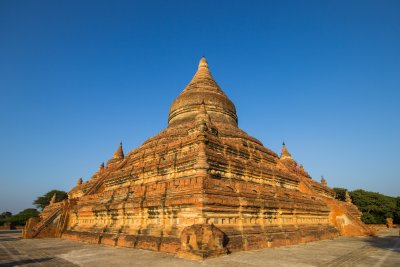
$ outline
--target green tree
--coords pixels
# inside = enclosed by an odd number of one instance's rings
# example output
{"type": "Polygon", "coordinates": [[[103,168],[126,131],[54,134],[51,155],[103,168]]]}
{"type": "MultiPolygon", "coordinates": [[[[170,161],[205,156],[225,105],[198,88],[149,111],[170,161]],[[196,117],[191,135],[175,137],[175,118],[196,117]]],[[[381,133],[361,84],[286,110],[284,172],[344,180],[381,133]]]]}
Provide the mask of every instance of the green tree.
{"type": "Polygon", "coordinates": [[[377,222],[374,216],[367,212],[363,212],[361,218],[362,221],[366,224],[376,224],[377,222]]]}
{"type": "Polygon", "coordinates": [[[345,197],[346,191],[348,191],[347,189],[343,188],[333,188],[333,190],[334,190],[336,194],[335,198],[341,201],[345,201],[345,197]]]}
{"type": "Polygon", "coordinates": [[[2,225],[6,222],[8,222],[12,215],[12,213],[8,211],[4,211],[6,212],[2,212],[0,215],[0,226],[2,225]]]}
{"type": "Polygon", "coordinates": [[[8,221],[12,223],[14,225],[19,225],[23,226],[29,218],[33,217],[37,217],[39,214],[39,213],[36,209],[32,208],[28,208],[15,215],[11,217],[10,217],[8,221]]]}
{"type": "Polygon", "coordinates": [[[382,194],[363,190],[356,190],[349,193],[351,197],[353,202],[363,214],[361,218],[364,223],[375,223],[382,224],[386,223],[386,218],[394,218],[396,209],[396,200],[394,197],[386,196],[382,194]]]}
{"type": "Polygon", "coordinates": [[[61,201],[68,198],[68,196],[66,192],[65,191],[55,190],[51,190],[42,196],[38,197],[33,203],[36,207],[41,209],[43,210],[48,204],[49,206],[50,201],[54,194],[56,194],[56,198],[57,202],[61,201]]]}
{"type": "Polygon", "coordinates": [[[5,218],[13,216],[12,215],[12,213],[8,211],[4,211],[6,212],[2,212],[0,215],[0,218],[5,218]]]}
{"type": "Polygon", "coordinates": [[[396,224],[400,224],[400,197],[399,195],[396,199],[396,206],[393,219],[394,219],[394,223],[396,224]]]}
{"type": "Polygon", "coordinates": [[[28,208],[30,209],[26,209],[15,215],[11,216],[7,216],[9,215],[12,213],[10,212],[9,212],[6,214],[2,213],[0,216],[0,225],[2,225],[5,223],[10,223],[15,226],[18,225],[23,226],[29,218],[33,217],[37,217],[39,214],[39,213],[36,209],[32,208],[28,208]],[[8,215],[6,216],[3,215],[8,215]]]}

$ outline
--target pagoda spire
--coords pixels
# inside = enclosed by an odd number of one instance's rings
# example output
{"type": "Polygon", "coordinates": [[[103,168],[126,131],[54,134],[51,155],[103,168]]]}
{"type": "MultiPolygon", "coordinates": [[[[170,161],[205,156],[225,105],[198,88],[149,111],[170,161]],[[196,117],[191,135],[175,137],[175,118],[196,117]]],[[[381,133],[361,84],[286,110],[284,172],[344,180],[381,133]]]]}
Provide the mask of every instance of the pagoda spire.
{"type": "Polygon", "coordinates": [[[198,113],[195,118],[195,125],[196,129],[201,131],[204,132],[208,132],[215,135],[219,134],[217,129],[212,122],[210,117],[207,111],[206,106],[204,100],[203,100],[198,111],[198,113]]]}
{"type": "Polygon", "coordinates": [[[321,176],[321,183],[322,185],[327,186],[327,183],[325,178],[323,177],[325,176],[321,176]]]}
{"type": "MultiPolygon", "coordinates": [[[[208,64],[208,63],[205,57],[203,56],[200,60],[198,66],[198,68],[190,83],[191,84],[201,81],[205,79],[213,82],[216,87],[217,88],[213,88],[221,93],[222,93],[221,89],[219,88],[214,79],[209,69],[208,64]]],[[[190,89],[189,85],[188,87],[184,88],[187,90],[190,89]]]]}
{"type": "Polygon", "coordinates": [[[352,200],[350,195],[348,191],[346,189],[345,196],[345,202],[348,203],[352,203],[352,200]]]}
{"type": "Polygon", "coordinates": [[[223,96],[226,97],[224,93],[220,87],[218,85],[214,79],[209,68],[208,63],[205,57],[203,56],[200,60],[198,66],[198,68],[195,74],[190,82],[183,91],[183,92],[192,91],[196,91],[200,89],[201,88],[207,87],[207,90],[209,90],[213,92],[223,96]]]}
{"type": "Polygon", "coordinates": [[[205,57],[202,57],[199,62],[197,70],[192,79],[181,93],[171,105],[168,120],[169,127],[191,127],[191,124],[199,109],[203,100],[210,113],[209,114],[214,123],[227,125],[237,127],[237,118],[235,106],[228,98],[216,82],[213,77],[209,69],[208,63],[205,57]]]}
{"type": "MultiPolygon", "coordinates": [[[[209,114],[207,112],[204,100],[203,100],[200,106],[198,113],[195,118],[197,125],[200,122],[204,122],[208,124],[212,124],[211,123],[211,120],[209,114]]],[[[208,126],[210,125],[206,125],[208,126]]]]}
{"type": "Polygon", "coordinates": [[[56,194],[55,192],[50,201],[50,204],[52,204],[56,203],[57,199],[56,201],[56,194]]]}
{"type": "Polygon", "coordinates": [[[119,160],[124,158],[124,154],[122,146],[122,142],[121,141],[119,146],[115,152],[112,158],[113,159],[119,160]]]}
{"type": "Polygon", "coordinates": [[[290,153],[289,152],[286,147],[285,142],[283,142],[282,147],[280,159],[292,159],[292,157],[290,153]]]}
{"type": "Polygon", "coordinates": [[[111,163],[117,162],[124,159],[124,154],[122,146],[122,142],[121,141],[119,146],[113,155],[113,157],[107,162],[107,166],[111,163]]]}
{"type": "Polygon", "coordinates": [[[202,68],[207,68],[208,70],[208,63],[205,57],[204,56],[200,59],[199,64],[199,69],[202,68]]]}

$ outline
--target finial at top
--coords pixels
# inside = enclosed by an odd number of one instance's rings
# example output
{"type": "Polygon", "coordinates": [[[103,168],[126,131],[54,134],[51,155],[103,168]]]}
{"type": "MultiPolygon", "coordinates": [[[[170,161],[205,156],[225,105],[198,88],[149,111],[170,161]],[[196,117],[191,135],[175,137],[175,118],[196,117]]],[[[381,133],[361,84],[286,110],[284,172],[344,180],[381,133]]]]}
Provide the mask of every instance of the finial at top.
{"type": "Polygon", "coordinates": [[[345,194],[345,202],[350,203],[352,203],[352,199],[348,191],[346,189],[345,194]]]}
{"type": "Polygon", "coordinates": [[[199,68],[203,67],[208,68],[208,63],[205,57],[203,56],[200,61],[199,64],[199,68]]]}
{"type": "Polygon", "coordinates": [[[325,179],[323,175],[321,177],[321,184],[325,186],[327,185],[326,179],[325,179]]]}
{"type": "Polygon", "coordinates": [[[50,204],[53,204],[57,202],[56,195],[56,194],[55,192],[50,201],[50,204]]]}
{"type": "Polygon", "coordinates": [[[113,159],[123,159],[124,157],[124,155],[122,145],[122,141],[121,141],[119,146],[115,152],[112,158],[113,159]]]}
{"type": "Polygon", "coordinates": [[[282,145],[285,146],[285,142],[283,141],[282,145]]]}
{"type": "Polygon", "coordinates": [[[283,159],[292,159],[291,156],[291,155],[287,149],[285,144],[283,141],[282,147],[281,154],[280,158],[283,159]]]}

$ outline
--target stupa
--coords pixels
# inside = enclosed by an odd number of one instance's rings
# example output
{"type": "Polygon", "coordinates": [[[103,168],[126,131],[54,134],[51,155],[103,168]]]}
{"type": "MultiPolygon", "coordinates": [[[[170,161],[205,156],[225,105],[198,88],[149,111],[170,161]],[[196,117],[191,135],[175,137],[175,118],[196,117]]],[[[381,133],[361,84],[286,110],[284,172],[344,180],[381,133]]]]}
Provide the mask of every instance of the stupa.
{"type": "Polygon", "coordinates": [[[26,238],[59,237],[93,243],[136,248],[173,253],[181,257],[200,259],[222,255],[237,251],[280,246],[336,237],[340,235],[365,235],[369,230],[360,220],[360,213],[352,203],[334,200],[334,191],[324,183],[316,182],[293,158],[284,144],[280,156],[246,133],[239,128],[235,106],[214,80],[209,70],[206,58],[201,58],[197,71],[191,81],[171,105],[168,118],[168,127],[125,155],[121,144],[106,166],[102,164],[97,172],[86,182],[79,181],[68,195],[68,200],[52,203],[44,209],[39,218],[29,220],[22,235],[26,238]]]}

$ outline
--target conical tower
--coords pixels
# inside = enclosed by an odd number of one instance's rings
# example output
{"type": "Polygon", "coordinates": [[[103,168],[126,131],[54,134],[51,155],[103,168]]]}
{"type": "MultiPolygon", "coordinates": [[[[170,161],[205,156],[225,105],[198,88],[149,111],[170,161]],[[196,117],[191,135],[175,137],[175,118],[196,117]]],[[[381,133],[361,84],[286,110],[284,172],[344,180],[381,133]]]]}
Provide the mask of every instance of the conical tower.
{"type": "Polygon", "coordinates": [[[287,149],[284,141],[282,144],[282,148],[280,158],[282,160],[292,160],[292,156],[291,155],[287,149]]]}
{"type": "Polygon", "coordinates": [[[321,185],[326,186],[327,186],[327,184],[326,180],[322,175],[321,178],[321,183],[320,181],[321,185]]]}
{"type": "MultiPolygon", "coordinates": [[[[113,153],[113,157],[107,162],[107,167],[110,164],[112,164],[120,161],[124,159],[124,154],[122,146],[122,142],[121,142],[118,147],[114,154],[113,153]]],[[[100,167],[101,169],[101,166],[100,167]]]]}
{"type": "Polygon", "coordinates": [[[198,131],[207,132],[217,135],[218,134],[218,130],[212,122],[210,117],[206,109],[206,107],[204,101],[203,101],[197,114],[195,117],[194,128],[188,131],[191,133],[198,131]]]}
{"type": "Polygon", "coordinates": [[[50,201],[50,204],[53,204],[57,202],[56,195],[56,193],[54,193],[50,201]]]}
{"type": "Polygon", "coordinates": [[[237,118],[235,106],[215,81],[208,67],[207,60],[203,57],[199,63],[197,71],[191,81],[171,105],[168,120],[168,127],[189,127],[203,102],[214,124],[224,124],[237,127],[237,118]]]}
{"type": "Polygon", "coordinates": [[[299,168],[284,144],[280,157],[256,139],[248,135],[238,127],[236,110],[234,105],[214,80],[209,70],[207,60],[202,57],[194,77],[172,104],[169,112],[168,127],[124,156],[122,143],[109,161],[106,168],[69,193],[70,206],[69,214],[63,214],[63,218],[70,218],[62,230],[62,237],[90,242],[178,253],[184,257],[200,259],[217,256],[236,251],[264,248],[335,237],[342,228],[335,228],[336,216],[344,215],[339,212],[331,216],[328,205],[336,205],[333,191],[329,188],[306,178],[303,169],[299,168]]]}

